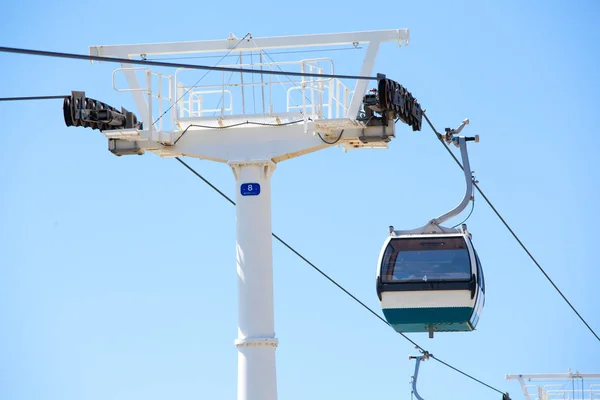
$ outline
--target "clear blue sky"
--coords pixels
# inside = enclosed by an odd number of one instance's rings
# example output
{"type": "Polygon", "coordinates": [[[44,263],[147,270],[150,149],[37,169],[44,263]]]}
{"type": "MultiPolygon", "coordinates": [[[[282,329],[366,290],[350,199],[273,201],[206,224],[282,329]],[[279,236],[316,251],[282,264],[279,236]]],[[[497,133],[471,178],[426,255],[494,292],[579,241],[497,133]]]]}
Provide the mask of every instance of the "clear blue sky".
{"type": "MultiPolygon", "coordinates": [[[[64,127],[61,101],[0,103],[2,150],[0,163],[0,400],[232,399],[236,392],[237,353],[233,344],[237,331],[234,208],[175,161],[152,155],[116,158],[109,151],[100,131],[64,127]]],[[[375,69],[411,89],[440,130],[470,117],[469,134],[480,134],[481,142],[470,147],[471,161],[482,188],[554,280],[596,331],[600,331],[599,269],[596,257],[600,172],[597,165],[600,147],[594,125],[600,104],[598,3],[592,1],[566,2],[410,1],[294,3],[219,2],[54,2],[10,0],[2,6],[0,45],[87,54],[90,45],[217,39],[251,32],[254,37],[400,28],[411,29],[410,46],[382,45],[375,69]]],[[[334,148],[279,164],[273,179],[273,230],[371,307],[380,311],[375,289],[375,264],[389,224],[403,230],[416,227],[458,203],[463,191],[462,175],[428,129],[418,133],[401,124],[389,150],[344,152],[334,148]]],[[[504,380],[504,374],[526,372],[600,372],[600,345],[544,278],[478,195],[475,210],[468,223],[485,269],[488,298],[476,332],[440,335],[431,341],[424,335],[410,335],[435,355],[520,399],[519,386],[504,380]]],[[[409,399],[413,347],[276,242],[274,248],[278,389],[280,399],[409,399]]],[[[0,53],[1,96],[54,95],[79,90],[115,106],[133,107],[132,97],[115,93],[111,87],[112,65],[0,53]]],[[[499,395],[432,361],[422,366],[420,385],[424,398],[499,399],[499,395]]],[[[189,163],[231,196],[235,194],[233,175],[225,165],[190,159],[189,163]]]]}

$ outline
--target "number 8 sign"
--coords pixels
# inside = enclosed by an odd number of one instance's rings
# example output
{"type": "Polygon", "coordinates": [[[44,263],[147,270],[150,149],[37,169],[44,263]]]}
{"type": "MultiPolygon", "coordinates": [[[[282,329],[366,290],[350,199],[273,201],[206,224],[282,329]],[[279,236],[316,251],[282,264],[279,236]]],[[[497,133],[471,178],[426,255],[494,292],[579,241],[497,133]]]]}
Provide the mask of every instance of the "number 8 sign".
{"type": "Polygon", "coordinates": [[[240,188],[242,196],[248,196],[259,195],[260,193],[260,185],[257,183],[243,183],[240,188]]]}

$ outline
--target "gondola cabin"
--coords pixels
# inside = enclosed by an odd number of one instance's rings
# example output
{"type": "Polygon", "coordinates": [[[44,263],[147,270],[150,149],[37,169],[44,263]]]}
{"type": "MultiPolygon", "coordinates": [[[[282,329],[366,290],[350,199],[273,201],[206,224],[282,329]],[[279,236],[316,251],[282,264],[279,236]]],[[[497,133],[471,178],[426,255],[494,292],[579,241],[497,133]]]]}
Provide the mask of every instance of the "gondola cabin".
{"type": "Polygon", "coordinates": [[[465,230],[455,230],[455,233],[411,234],[391,234],[383,245],[379,258],[377,278],[377,291],[385,317],[390,325],[398,332],[429,332],[432,338],[434,331],[471,331],[475,329],[484,303],[485,286],[483,273],[478,256],[471,242],[471,235],[465,230]]]}

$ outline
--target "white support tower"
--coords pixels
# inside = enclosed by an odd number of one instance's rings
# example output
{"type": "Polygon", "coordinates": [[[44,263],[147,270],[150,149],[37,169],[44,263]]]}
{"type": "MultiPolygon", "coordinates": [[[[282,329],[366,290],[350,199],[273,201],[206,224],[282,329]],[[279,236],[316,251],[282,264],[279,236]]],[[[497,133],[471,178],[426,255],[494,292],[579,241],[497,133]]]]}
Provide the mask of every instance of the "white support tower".
{"type": "Polygon", "coordinates": [[[510,374],[506,375],[506,380],[518,380],[526,400],[600,400],[600,374],[572,372],[569,368],[569,373],[523,374],[510,374]]]}
{"type": "MultiPolygon", "coordinates": [[[[239,73],[216,71],[210,72],[181,68],[169,74],[157,68],[134,67],[130,64],[123,64],[113,74],[113,87],[118,91],[132,93],[144,128],[102,131],[109,140],[109,149],[117,155],[142,154],[147,150],[163,157],[185,156],[227,163],[233,171],[236,182],[237,220],[238,332],[235,344],[238,350],[238,400],[275,400],[277,396],[275,352],[278,342],[275,336],[274,321],[270,181],[278,162],[337,145],[345,149],[368,148],[385,148],[395,133],[394,120],[373,124],[358,117],[365,93],[377,83],[359,79],[352,90],[348,81],[329,77],[293,77],[239,73]],[[127,81],[125,88],[119,81],[127,81]]],[[[237,60],[236,64],[218,64],[223,66],[264,71],[293,71],[316,74],[335,74],[333,59],[324,57],[275,62],[269,53],[283,49],[326,49],[335,46],[346,46],[353,49],[363,45],[366,49],[358,75],[372,77],[375,58],[382,42],[409,43],[408,29],[391,30],[262,38],[230,36],[223,40],[90,47],[90,55],[131,59],[158,59],[166,55],[216,54],[237,60]]]]}

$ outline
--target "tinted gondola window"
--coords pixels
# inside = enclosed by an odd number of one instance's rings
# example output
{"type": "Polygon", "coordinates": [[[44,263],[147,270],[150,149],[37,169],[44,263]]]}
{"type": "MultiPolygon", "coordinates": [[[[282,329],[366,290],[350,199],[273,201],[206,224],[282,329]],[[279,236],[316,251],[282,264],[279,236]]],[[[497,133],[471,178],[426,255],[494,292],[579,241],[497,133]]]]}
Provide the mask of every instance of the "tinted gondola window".
{"type": "Polygon", "coordinates": [[[396,282],[400,281],[413,282],[442,281],[468,281],[471,277],[471,267],[469,253],[465,241],[462,237],[444,238],[404,238],[391,240],[384,254],[381,275],[383,282],[396,282]]]}

